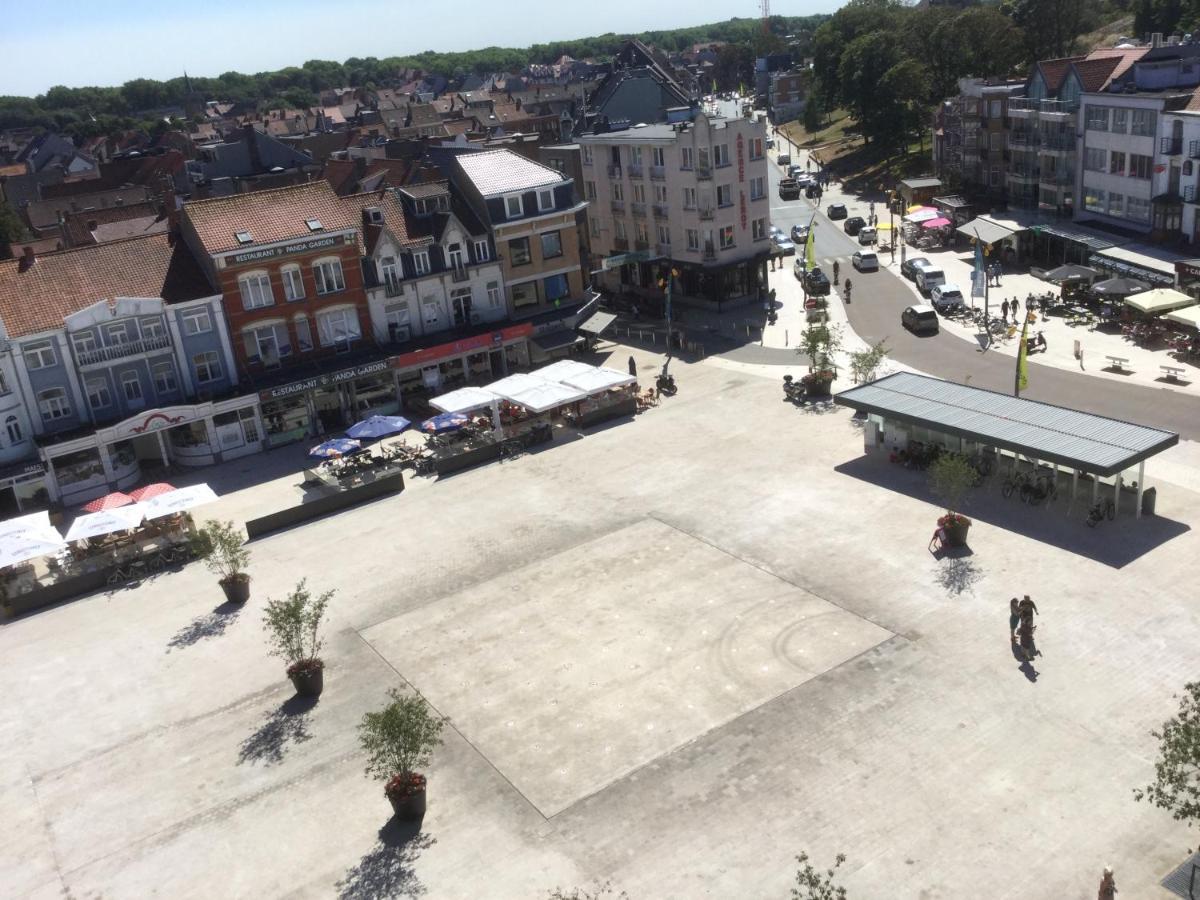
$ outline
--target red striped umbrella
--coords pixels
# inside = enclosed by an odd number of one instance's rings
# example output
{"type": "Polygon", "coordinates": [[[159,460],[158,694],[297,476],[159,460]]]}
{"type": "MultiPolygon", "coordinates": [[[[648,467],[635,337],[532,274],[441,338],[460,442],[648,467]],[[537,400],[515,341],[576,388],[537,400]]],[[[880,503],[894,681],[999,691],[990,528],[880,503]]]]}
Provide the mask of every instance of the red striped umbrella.
{"type": "Polygon", "coordinates": [[[168,483],[162,483],[161,482],[147,485],[130,492],[129,496],[136,502],[140,502],[157,496],[175,491],[177,489],[168,483]]]}
{"type": "Polygon", "coordinates": [[[89,502],[81,508],[88,512],[98,512],[129,505],[135,502],[135,498],[122,492],[114,492],[89,502]]]}

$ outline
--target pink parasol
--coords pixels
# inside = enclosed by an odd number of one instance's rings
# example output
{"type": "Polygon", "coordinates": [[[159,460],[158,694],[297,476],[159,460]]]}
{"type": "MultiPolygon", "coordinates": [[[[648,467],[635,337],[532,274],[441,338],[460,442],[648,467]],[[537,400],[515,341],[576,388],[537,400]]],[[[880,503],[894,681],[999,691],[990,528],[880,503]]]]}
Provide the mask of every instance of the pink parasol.
{"type": "Polygon", "coordinates": [[[147,485],[130,492],[129,496],[135,501],[140,502],[167,493],[173,492],[177,489],[170,484],[161,482],[147,485]]]}
{"type": "Polygon", "coordinates": [[[91,501],[83,505],[82,509],[87,512],[99,512],[129,505],[135,502],[135,498],[122,492],[114,492],[91,501]]]}

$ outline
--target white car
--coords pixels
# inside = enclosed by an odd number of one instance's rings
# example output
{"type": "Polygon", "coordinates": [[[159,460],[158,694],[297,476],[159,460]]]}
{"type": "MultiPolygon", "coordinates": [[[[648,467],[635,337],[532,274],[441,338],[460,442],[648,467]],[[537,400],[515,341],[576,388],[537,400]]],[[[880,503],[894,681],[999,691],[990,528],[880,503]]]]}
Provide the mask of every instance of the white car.
{"type": "Polygon", "coordinates": [[[768,230],[770,239],[777,241],[786,237],[786,236],[782,229],[775,225],[770,225],[768,230]]]}
{"type": "Polygon", "coordinates": [[[852,265],[860,272],[871,271],[878,271],[879,267],[878,256],[872,252],[857,251],[852,255],[852,265]]]}
{"type": "Polygon", "coordinates": [[[938,312],[942,312],[962,306],[965,302],[963,293],[957,285],[950,283],[943,283],[933,287],[930,293],[931,303],[938,312]]]}

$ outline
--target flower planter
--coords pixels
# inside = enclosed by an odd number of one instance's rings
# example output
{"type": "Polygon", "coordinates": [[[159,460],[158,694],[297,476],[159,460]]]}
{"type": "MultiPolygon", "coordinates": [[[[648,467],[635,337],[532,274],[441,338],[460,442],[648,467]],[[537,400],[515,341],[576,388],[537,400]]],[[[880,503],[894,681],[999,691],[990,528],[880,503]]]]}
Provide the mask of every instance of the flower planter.
{"type": "Polygon", "coordinates": [[[288,668],[288,674],[298,696],[315,698],[320,696],[323,690],[323,665],[318,660],[316,665],[306,665],[302,667],[293,666],[288,668]]]}
{"type": "Polygon", "coordinates": [[[970,520],[963,518],[958,518],[947,522],[942,526],[945,533],[947,545],[954,547],[961,547],[966,546],[967,542],[968,532],[971,524],[970,520]]]}
{"type": "Polygon", "coordinates": [[[421,820],[426,813],[427,782],[423,775],[411,774],[409,783],[402,782],[403,776],[396,776],[390,781],[385,789],[385,793],[391,804],[396,818],[409,821],[421,820]]]}
{"type": "Polygon", "coordinates": [[[244,603],[248,601],[250,594],[250,578],[246,574],[229,579],[223,579],[219,583],[225,594],[227,602],[236,603],[244,603]]]}
{"type": "Polygon", "coordinates": [[[821,380],[805,384],[805,392],[808,397],[823,398],[831,397],[831,390],[832,382],[829,380],[821,380]]]}

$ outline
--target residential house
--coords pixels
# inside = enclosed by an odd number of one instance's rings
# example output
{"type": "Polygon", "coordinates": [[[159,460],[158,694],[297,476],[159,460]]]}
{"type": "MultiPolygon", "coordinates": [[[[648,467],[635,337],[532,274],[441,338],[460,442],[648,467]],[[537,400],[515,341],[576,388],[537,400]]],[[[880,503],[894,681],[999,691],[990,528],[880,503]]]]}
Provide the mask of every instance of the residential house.
{"type": "Polygon", "coordinates": [[[164,233],[0,262],[0,312],[9,362],[0,364],[0,371],[13,376],[6,387],[20,395],[24,418],[0,399],[5,419],[3,459],[29,461],[16,482],[0,481],[0,506],[10,500],[24,507],[36,497],[75,505],[111,490],[131,487],[151,471],[170,465],[193,466],[209,464],[260,448],[255,399],[228,397],[236,383],[219,294],[212,290],[188,248],[164,233]]]}
{"type": "Polygon", "coordinates": [[[770,205],[765,124],[763,116],[726,118],[697,113],[690,122],[638,126],[579,135],[590,239],[594,257],[593,267],[606,269],[601,278],[610,289],[635,289],[657,304],[662,299],[661,279],[668,268],[679,271],[675,294],[684,301],[719,309],[726,301],[745,302],[759,297],[766,280],[769,240],[770,205]]]}
{"type": "Polygon", "coordinates": [[[767,106],[772,122],[777,124],[795,120],[802,115],[807,95],[808,73],[804,71],[781,71],[771,73],[768,81],[767,106]]]}
{"type": "MultiPolygon", "coordinates": [[[[961,188],[972,193],[984,194],[999,200],[1003,199],[1006,193],[1007,111],[1010,99],[1019,95],[1025,87],[1025,81],[1012,80],[992,81],[975,78],[964,78],[959,81],[959,94],[942,103],[935,116],[932,149],[935,172],[954,190],[961,188]]],[[[1036,181],[1036,174],[1029,177],[1036,181]]]]}
{"type": "Polygon", "coordinates": [[[614,58],[612,71],[604,77],[590,96],[577,130],[591,130],[596,124],[606,122],[635,124],[687,120],[698,106],[694,91],[682,84],[674,71],[649,48],[638,40],[628,41],[614,58]]]}
{"type": "Polygon", "coordinates": [[[284,176],[293,181],[306,180],[309,174],[315,174],[320,167],[307,155],[256,129],[250,124],[245,124],[233,140],[197,147],[195,159],[186,160],[187,175],[192,191],[200,196],[226,195],[256,188],[260,182],[284,176]]]}

